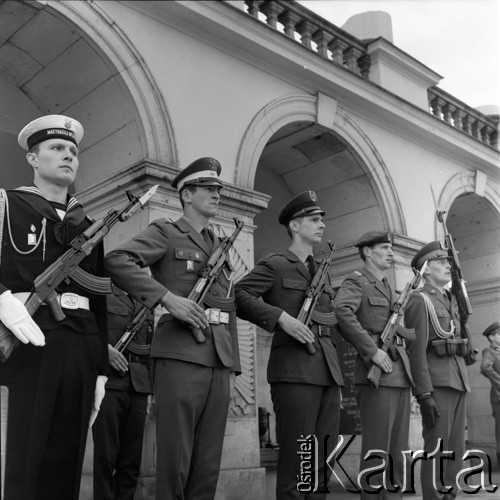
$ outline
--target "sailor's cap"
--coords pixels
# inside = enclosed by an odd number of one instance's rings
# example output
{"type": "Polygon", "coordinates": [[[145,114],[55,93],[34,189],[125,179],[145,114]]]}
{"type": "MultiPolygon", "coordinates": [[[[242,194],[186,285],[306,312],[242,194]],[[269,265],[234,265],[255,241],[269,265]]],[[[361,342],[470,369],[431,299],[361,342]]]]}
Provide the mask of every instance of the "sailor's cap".
{"type": "Polygon", "coordinates": [[[18,143],[24,149],[29,151],[35,145],[46,140],[59,138],[67,140],[78,145],[82,138],[84,133],[82,125],[77,120],[61,115],[47,115],[36,119],[25,126],[18,135],[18,143]]]}

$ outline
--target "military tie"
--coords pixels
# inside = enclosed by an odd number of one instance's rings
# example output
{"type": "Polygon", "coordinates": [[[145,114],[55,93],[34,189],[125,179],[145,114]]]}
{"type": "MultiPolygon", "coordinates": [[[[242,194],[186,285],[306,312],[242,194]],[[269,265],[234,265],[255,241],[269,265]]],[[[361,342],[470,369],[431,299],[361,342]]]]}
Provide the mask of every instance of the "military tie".
{"type": "Polygon", "coordinates": [[[307,267],[312,278],[314,276],[316,272],[316,267],[314,259],[315,258],[311,255],[309,255],[306,259],[307,267]]]}
{"type": "Polygon", "coordinates": [[[203,228],[201,232],[201,234],[211,254],[213,246],[213,241],[211,237],[210,230],[209,228],[203,228]]]}

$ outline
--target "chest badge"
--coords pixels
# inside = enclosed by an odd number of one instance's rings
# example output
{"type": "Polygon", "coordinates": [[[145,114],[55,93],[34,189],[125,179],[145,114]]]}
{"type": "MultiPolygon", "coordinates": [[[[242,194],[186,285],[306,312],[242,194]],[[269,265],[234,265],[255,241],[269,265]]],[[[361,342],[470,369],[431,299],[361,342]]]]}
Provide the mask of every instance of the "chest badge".
{"type": "Polygon", "coordinates": [[[187,271],[193,271],[194,269],[194,264],[193,260],[187,260],[186,263],[186,267],[187,271]]]}

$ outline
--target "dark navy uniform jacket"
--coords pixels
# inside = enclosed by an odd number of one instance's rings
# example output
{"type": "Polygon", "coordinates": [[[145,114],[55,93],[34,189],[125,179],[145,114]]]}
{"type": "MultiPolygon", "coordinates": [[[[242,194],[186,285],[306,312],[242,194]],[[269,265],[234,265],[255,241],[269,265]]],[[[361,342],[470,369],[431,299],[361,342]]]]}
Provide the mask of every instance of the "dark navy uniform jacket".
{"type": "MultiPolygon", "coordinates": [[[[174,222],[163,219],[154,220],[148,228],[107,255],[105,259],[105,267],[114,282],[122,289],[128,292],[134,299],[150,308],[155,307],[163,295],[169,290],[176,295],[187,297],[198,280],[198,274],[208,260],[211,252],[203,238],[189,223],[184,217],[174,222]],[[151,277],[146,269],[148,266],[151,272],[151,277]]],[[[212,367],[226,367],[236,372],[241,372],[240,364],[234,301],[230,303],[229,311],[229,324],[211,325],[203,332],[206,338],[204,343],[197,343],[186,324],[181,322],[170,314],[164,314],[159,320],[153,337],[151,357],[176,359],[212,367]]],[[[228,262],[208,294],[218,298],[232,297],[233,292],[230,278],[231,270],[228,262]]],[[[220,244],[219,240],[215,238],[215,245],[220,244]]]]}
{"type": "MultiPolygon", "coordinates": [[[[393,292],[386,289],[382,282],[364,268],[363,270],[355,272],[346,277],[335,298],[335,303],[339,329],[346,340],[353,344],[359,355],[355,365],[354,384],[367,384],[366,376],[371,365],[370,360],[377,351],[377,342],[390,317],[394,299],[393,292]]],[[[406,351],[400,347],[398,360],[393,361],[393,369],[391,373],[383,373],[380,382],[380,386],[403,387],[409,387],[411,379],[408,357],[406,351]]]]}
{"type": "MultiPolygon", "coordinates": [[[[11,243],[6,214],[4,218],[0,273],[0,293],[10,289],[13,293],[31,291],[35,279],[51,264],[69,248],[69,243],[91,225],[91,221],[85,216],[82,206],[73,198],[69,199],[66,216],[62,221],[49,201],[34,187],[25,187],[7,192],[10,217],[10,227],[14,243],[20,252],[27,252],[33,249],[32,240],[41,238],[42,220],[46,219],[46,242],[41,241],[35,251],[23,255],[14,249],[11,243]]],[[[99,371],[102,375],[107,372],[108,366],[106,301],[104,297],[91,294],[80,288],[72,280],[60,285],[58,292],[70,292],[90,298],[90,310],[80,309],[73,310],[63,309],[67,319],[57,322],[47,306],[41,306],[33,317],[43,332],[62,326],[66,326],[77,332],[85,334],[99,334],[102,345],[102,350],[99,371]]],[[[82,269],[93,275],[103,276],[103,245],[99,244],[79,265],[82,269]]]]}
{"type": "MultiPolygon", "coordinates": [[[[316,353],[312,355],[308,354],[304,345],[283,331],[278,324],[278,320],[283,311],[296,318],[305,299],[305,293],[312,278],[304,263],[292,252],[288,250],[283,253],[272,254],[257,263],[253,270],[236,284],[235,289],[238,317],[250,321],[269,332],[274,332],[267,372],[268,382],[283,382],[306,383],[321,385],[344,385],[335,346],[331,336],[321,337],[314,342],[316,353]]],[[[318,312],[330,312],[333,308],[332,299],[334,291],[330,288],[320,298],[317,308],[318,312]]]]}

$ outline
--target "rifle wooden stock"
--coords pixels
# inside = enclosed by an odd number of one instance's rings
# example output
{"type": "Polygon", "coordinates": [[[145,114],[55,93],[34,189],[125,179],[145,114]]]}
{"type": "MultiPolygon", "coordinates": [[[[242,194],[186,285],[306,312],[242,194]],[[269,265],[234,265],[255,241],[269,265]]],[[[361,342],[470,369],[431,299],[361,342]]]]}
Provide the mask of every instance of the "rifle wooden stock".
{"type": "MultiPolygon", "coordinates": [[[[205,297],[212,284],[217,281],[219,275],[223,268],[230,249],[244,225],[244,222],[234,216],[233,220],[236,227],[231,236],[224,238],[219,246],[214,251],[200,273],[200,277],[191,291],[187,298],[202,306],[205,297]]],[[[201,343],[205,342],[206,338],[201,329],[191,326],[190,329],[194,338],[197,343],[201,343]]]]}
{"type": "MultiPolygon", "coordinates": [[[[85,272],[78,267],[79,263],[90,254],[97,244],[101,242],[109,231],[117,222],[127,220],[148,202],[155,192],[158,186],[154,186],[139,199],[127,192],[129,203],[120,210],[110,210],[106,216],[96,221],[82,233],[73,239],[68,250],[42,272],[34,281],[33,290],[25,303],[25,307],[32,317],[42,303],[48,304],[57,322],[61,321],[66,317],[57,299],[57,287],[68,277],[72,279],[75,271],[81,280],[88,281],[90,274],[85,272]]],[[[6,361],[18,343],[17,339],[5,326],[0,324],[0,361],[6,361]]],[[[95,277],[94,283],[102,285],[103,278],[95,277]]]]}

